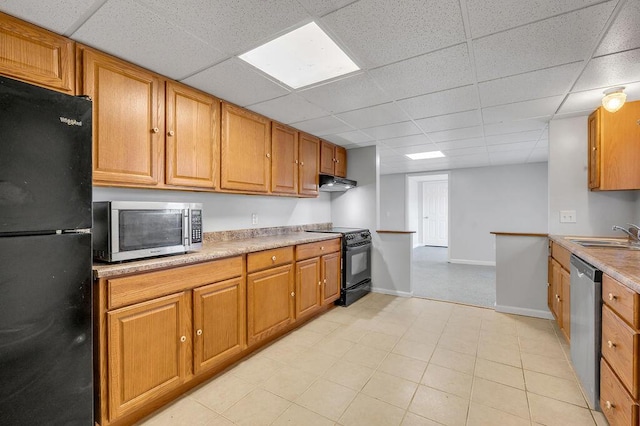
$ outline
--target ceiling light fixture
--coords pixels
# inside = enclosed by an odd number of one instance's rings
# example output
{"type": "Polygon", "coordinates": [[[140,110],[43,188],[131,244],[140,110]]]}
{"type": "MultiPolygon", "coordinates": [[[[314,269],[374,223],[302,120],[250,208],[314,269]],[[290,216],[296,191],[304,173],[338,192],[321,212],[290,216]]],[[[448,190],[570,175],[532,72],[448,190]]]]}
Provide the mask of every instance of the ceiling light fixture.
{"type": "Polygon", "coordinates": [[[430,152],[425,152],[410,154],[406,154],[406,156],[413,160],[428,159],[441,158],[445,156],[441,151],[428,151],[430,152]]]}
{"type": "Polygon", "coordinates": [[[623,91],[625,87],[615,87],[604,91],[604,96],[602,100],[602,104],[605,109],[610,112],[614,113],[622,108],[626,100],[626,95],[623,91]]]}
{"type": "Polygon", "coordinates": [[[278,80],[295,89],[350,73],[360,69],[314,21],[239,56],[243,60],[278,80]]]}

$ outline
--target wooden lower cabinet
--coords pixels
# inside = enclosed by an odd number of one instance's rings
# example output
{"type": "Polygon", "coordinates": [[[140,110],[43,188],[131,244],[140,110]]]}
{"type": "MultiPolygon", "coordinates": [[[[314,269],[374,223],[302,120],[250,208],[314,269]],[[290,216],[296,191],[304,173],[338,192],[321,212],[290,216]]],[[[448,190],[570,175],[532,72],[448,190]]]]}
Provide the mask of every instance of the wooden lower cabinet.
{"type": "Polygon", "coordinates": [[[570,327],[571,323],[570,308],[570,257],[571,253],[566,249],[551,240],[550,245],[550,256],[548,262],[548,305],[551,312],[554,316],[559,327],[563,333],[567,341],[570,342],[570,327]]]}
{"type": "Polygon", "coordinates": [[[320,258],[314,258],[296,262],[296,317],[297,319],[313,313],[321,307],[321,290],[322,282],[320,278],[320,258]]]}
{"type": "Polygon", "coordinates": [[[189,344],[188,315],[188,292],[181,292],[112,311],[107,314],[109,358],[108,380],[109,394],[109,417],[113,419],[121,416],[145,404],[149,401],[179,386],[185,381],[188,369],[187,361],[189,344]]]}
{"type": "Polygon", "coordinates": [[[322,256],[321,261],[321,276],[323,281],[321,298],[323,306],[324,305],[331,303],[338,299],[340,297],[341,277],[341,256],[339,251],[337,252],[322,256]]]}

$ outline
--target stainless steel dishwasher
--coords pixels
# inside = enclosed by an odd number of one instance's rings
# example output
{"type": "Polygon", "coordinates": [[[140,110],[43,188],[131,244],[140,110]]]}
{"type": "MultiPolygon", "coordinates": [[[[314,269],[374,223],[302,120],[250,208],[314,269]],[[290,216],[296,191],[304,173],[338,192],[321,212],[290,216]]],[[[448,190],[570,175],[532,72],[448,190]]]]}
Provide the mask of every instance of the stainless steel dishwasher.
{"type": "Polygon", "coordinates": [[[570,261],[571,268],[570,275],[570,303],[571,321],[570,344],[571,360],[586,396],[590,406],[599,411],[600,364],[601,334],[601,314],[602,296],[601,292],[602,272],[573,254],[570,261]]]}

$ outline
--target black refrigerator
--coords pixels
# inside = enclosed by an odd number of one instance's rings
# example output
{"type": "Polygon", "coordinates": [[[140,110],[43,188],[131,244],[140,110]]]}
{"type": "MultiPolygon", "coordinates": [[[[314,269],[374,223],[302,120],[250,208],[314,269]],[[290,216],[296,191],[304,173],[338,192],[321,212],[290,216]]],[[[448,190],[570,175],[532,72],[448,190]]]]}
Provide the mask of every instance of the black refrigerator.
{"type": "Polygon", "coordinates": [[[93,425],[92,297],[91,204],[92,199],[91,162],[92,109],[90,100],[48,90],[0,76],[0,425],[93,425]]]}

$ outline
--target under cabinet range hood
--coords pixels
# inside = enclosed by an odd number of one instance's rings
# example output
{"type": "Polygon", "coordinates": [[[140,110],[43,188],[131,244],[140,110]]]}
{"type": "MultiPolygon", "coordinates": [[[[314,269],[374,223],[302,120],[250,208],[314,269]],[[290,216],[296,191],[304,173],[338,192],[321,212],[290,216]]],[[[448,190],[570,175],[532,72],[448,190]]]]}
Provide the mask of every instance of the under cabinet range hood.
{"type": "Polygon", "coordinates": [[[348,190],[357,186],[357,182],[349,179],[320,174],[319,177],[319,187],[320,191],[331,192],[343,192],[348,190]]]}

